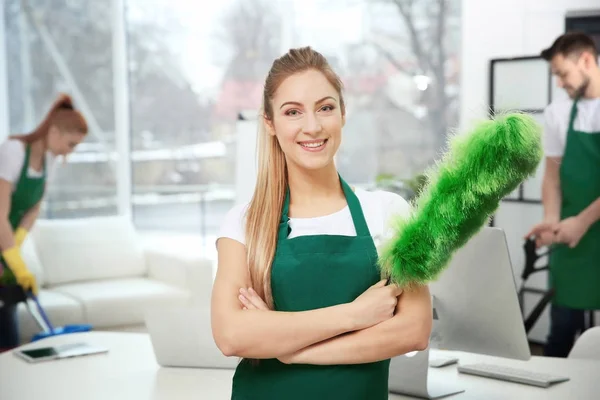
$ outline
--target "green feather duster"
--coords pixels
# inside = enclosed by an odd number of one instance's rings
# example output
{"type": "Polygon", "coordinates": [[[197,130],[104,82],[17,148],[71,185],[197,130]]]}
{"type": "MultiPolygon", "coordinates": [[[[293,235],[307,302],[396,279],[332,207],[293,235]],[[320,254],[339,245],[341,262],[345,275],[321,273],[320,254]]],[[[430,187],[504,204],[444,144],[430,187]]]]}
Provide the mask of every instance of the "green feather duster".
{"type": "Polygon", "coordinates": [[[395,235],[389,242],[384,244],[379,261],[384,276],[404,288],[425,284],[435,279],[446,266],[455,252],[483,227],[498,207],[501,199],[517,188],[519,184],[535,173],[543,154],[541,143],[541,128],[533,118],[525,114],[510,114],[480,123],[470,133],[454,136],[449,143],[449,150],[435,168],[428,172],[428,182],[414,203],[411,216],[395,221],[395,235]]]}

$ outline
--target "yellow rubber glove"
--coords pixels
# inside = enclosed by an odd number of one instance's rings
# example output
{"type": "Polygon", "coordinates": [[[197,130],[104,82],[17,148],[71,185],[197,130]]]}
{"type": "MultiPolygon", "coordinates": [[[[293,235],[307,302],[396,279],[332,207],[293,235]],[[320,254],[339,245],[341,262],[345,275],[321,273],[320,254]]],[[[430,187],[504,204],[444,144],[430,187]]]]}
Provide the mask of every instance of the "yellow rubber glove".
{"type": "Polygon", "coordinates": [[[14,235],[14,239],[17,247],[21,247],[24,241],[27,236],[28,232],[25,228],[21,227],[19,227],[15,230],[14,235]]]}
{"type": "Polygon", "coordinates": [[[32,291],[37,297],[38,291],[35,277],[27,268],[23,260],[18,247],[15,246],[2,252],[2,255],[8,267],[13,273],[18,284],[26,291],[32,291]]]}

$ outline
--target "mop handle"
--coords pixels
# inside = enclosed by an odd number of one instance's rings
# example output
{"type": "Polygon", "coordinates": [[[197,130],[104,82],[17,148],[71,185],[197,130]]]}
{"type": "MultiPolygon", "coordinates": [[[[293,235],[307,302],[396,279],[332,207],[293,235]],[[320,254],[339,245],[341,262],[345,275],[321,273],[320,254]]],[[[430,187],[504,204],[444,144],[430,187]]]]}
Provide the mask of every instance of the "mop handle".
{"type": "Polygon", "coordinates": [[[49,330],[50,333],[54,333],[54,328],[49,319],[47,315],[39,302],[38,298],[34,294],[30,292],[29,295],[31,298],[35,303],[38,311],[44,321],[44,322],[49,330]]]}

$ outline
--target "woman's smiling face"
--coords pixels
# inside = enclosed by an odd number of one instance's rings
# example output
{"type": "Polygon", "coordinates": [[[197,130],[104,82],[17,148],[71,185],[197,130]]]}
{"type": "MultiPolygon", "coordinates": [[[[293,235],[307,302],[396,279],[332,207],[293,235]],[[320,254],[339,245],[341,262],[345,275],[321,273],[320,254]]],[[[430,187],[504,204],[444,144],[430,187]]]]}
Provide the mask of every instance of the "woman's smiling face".
{"type": "Polygon", "coordinates": [[[270,134],[276,136],[281,148],[285,155],[288,168],[297,168],[309,170],[318,170],[326,167],[331,164],[340,145],[342,129],[345,119],[340,106],[340,95],[323,74],[316,70],[310,70],[292,75],[285,79],[278,88],[272,100],[273,117],[272,121],[267,120],[270,134]]]}

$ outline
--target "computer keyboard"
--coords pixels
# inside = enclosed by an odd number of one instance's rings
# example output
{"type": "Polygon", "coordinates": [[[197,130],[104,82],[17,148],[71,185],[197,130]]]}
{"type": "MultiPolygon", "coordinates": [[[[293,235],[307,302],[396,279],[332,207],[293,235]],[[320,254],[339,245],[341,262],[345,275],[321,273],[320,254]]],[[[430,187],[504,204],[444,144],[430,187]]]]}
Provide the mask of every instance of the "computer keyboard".
{"type": "Polygon", "coordinates": [[[498,365],[481,363],[476,364],[460,365],[457,368],[459,372],[474,375],[495,379],[520,383],[542,387],[548,387],[552,384],[567,381],[571,378],[541,373],[533,372],[526,370],[498,365]]]}

